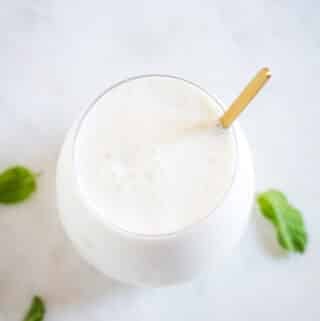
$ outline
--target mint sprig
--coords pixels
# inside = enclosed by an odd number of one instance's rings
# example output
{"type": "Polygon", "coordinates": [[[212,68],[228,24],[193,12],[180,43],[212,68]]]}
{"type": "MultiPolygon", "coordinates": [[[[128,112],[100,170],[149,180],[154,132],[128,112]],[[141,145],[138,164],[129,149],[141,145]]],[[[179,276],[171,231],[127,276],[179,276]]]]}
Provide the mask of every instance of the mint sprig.
{"type": "Polygon", "coordinates": [[[21,202],[29,198],[31,194],[35,191],[37,187],[36,180],[36,175],[30,170],[25,167],[21,166],[13,166],[0,173],[0,203],[7,204],[12,204],[21,202]]]}
{"type": "Polygon", "coordinates": [[[45,306],[43,301],[39,296],[35,296],[32,301],[30,306],[23,320],[24,321],[42,321],[44,317],[45,313],[45,306]]]}
{"type": "Polygon", "coordinates": [[[281,246],[287,251],[304,253],[308,242],[308,238],[301,212],[290,204],[284,194],[277,190],[272,189],[258,195],[257,202],[261,211],[263,216],[267,218],[275,227],[278,241],[281,246]]]}

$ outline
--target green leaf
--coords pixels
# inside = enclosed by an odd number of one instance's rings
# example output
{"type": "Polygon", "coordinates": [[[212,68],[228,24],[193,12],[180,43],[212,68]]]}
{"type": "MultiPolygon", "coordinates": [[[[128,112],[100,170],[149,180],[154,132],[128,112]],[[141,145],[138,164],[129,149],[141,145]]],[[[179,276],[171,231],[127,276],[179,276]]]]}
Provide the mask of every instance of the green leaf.
{"type": "Polygon", "coordinates": [[[284,194],[277,190],[269,190],[258,195],[257,200],[259,206],[262,213],[275,227],[279,244],[285,249],[292,252],[298,252],[302,253],[305,251],[308,241],[307,235],[303,219],[300,211],[291,205],[284,194]]]}
{"type": "Polygon", "coordinates": [[[28,311],[27,312],[23,320],[24,321],[42,321],[44,317],[45,313],[45,306],[43,301],[40,297],[36,296],[35,296],[32,301],[28,311]]]}
{"type": "Polygon", "coordinates": [[[20,166],[16,166],[6,169],[4,172],[0,173],[0,203],[9,204],[17,203],[26,200],[37,188],[35,174],[28,169],[24,167],[20,166]]]}

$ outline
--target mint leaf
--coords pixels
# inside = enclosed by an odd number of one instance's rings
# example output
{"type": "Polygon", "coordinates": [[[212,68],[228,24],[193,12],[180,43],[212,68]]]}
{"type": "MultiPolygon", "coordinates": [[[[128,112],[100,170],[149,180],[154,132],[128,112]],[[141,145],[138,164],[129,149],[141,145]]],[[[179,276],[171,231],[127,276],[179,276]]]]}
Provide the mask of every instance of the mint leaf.
{"type": "Polygon", "coordinates": [[[0,174],[0,203],[9,204],[17,203],[26,200],[37,188],[35,174],[28,169],[22,166],[15,166],[7,169],[0,174]]]}
{"type": "Polygon", "coordinates": [[[23,321],[42,321],[44,317],[45,313],[45,306],[43,301],[40,297],[36,296],[32,299],[31,305],[24,318],[23,321]]]}
{"type": "Polygon", "coordinates": [[[257,202],[263,215],[273,224],[276,230],[278,242],[285,249],[289,251],[302,253],[305,251],[308,241],[308,239],[304,223],[301,212],[290,204],[284,194],[280,191],[272,189],[258,195],[257,202]]]}

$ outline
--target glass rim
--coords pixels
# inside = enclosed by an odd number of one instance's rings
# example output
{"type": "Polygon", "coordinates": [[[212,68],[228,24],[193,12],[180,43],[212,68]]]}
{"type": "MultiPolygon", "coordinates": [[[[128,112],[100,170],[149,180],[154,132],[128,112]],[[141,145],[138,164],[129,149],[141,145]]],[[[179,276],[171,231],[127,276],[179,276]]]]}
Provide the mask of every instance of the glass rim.
{"type": "Polygon", "coordinates": [[[230,181],[227,187],[220,198],[216,203],[212,210],[207,214],[197,219],[193,222],[172,232],[165,233],[149,234],[141,233],[128,230],[123,228],[118,225],[104,219],[102,219],[100,211],[97,209],[92,207],[86,199],[85,195],[81,190],[81,184],[79,180],[79,176],[76,164],[76,146],[80,131],[81,131],[82,125],[86,118],[100,100],[106,95],[114,89],[128,82],[144,78],[149,78],[156,77],[173,79],[178,80],[195,87],[215,102],[222,114],[225,110],[224,106],[218,98],[197,84],[178,76],[166,74],[144,74],[136,76],[128,77],[109,86],[98,95],[82,112],[76,121],[75,128],[71,143],[72,163],[72,173],[75,179],[77,192],[80,199],[84,202],[87,209],[94,212],[94,216],[98,218],[102,223],[111,229],[126,236],[144,239],[157,239],[175,237],[193,229],[200,225],[210,218],[218,208],[222,205],[230,191],[234,183],[236,174],[238,167],[238,140],[233,123],[228,129],[231,133],[234,143],[234,156],[232,174],[230,181]]]}

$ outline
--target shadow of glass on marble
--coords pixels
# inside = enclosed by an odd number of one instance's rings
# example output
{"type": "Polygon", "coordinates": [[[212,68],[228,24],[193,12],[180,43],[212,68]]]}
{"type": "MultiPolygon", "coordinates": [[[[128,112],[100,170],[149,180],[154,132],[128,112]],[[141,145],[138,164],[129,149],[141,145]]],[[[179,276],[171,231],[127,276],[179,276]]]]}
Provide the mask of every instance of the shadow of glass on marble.
{"type": "Polygon", "coordinates": [[[289,255],[287,253],[279,244],[276,236],[276,232],[272,224],[263,217],[255,205],[252,210],[253,211],[251,216],[252,218],[252,225],[254,226],[255,230],[256,237],[259,245],[265,253],[273,257],[278,259],[285,258],[289,255]]]}
{"type": "Polygon", "coordinates": [[[55,172],[57,152],[49,159],[37,159],[34,164],[33,170],[43,172],[38,180],[38,189],[31,199],[21,204],[12,206],[0,206],[0,311],[10,319],[21,318],[19,305],[27,306],[33,295],[41,295],[51,306],[68,304],[89,303],[99,298],[106,302],[112,297],[130,295],[139,289],[121,284],[106,277],[92,267],[80,257],[65,234],[60,223],[56,206],[55,179],[55,172]]]}

